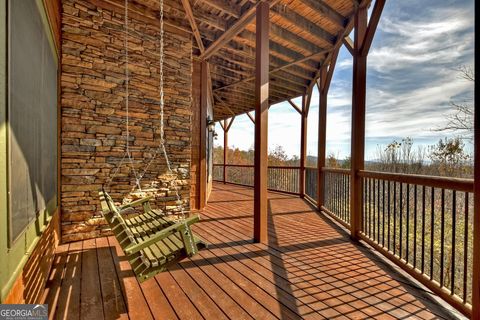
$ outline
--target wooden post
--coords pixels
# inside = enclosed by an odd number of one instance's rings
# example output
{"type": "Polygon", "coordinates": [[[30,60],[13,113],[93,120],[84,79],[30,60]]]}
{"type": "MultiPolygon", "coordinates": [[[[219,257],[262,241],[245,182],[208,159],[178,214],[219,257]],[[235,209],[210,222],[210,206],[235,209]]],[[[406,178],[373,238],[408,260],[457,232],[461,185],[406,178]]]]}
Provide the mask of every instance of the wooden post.
{"type": "Polygon", "coordinates": [[[300,156],[300,170],[299,185],[299,189],[300,197],[304,199],[305,193],[305,169],[306,165],[307,133],[307,126],[308,112],[307,99],[306,95],[302,95],[301,129],[301,133],[300,156]]]}
{"type": "Polygon", "coordinates": [[[472,303],[472,319],[479,320],[480,318],[480,240],[480,108],[476,107],[476,102],[474,105],[474,203],[473,249],[473,256],[472,303]]]}
{"type": "Polygon", "coordinates": [[[359,7],[355,14],[354,21],[355,34],[354,41],[353,72],[352,95],[352,118],[351,141],[351,196],[350,203],[351,225],[351,237],[358,240],[358,235],[362,227],[362,192],[362,179],[358,175],[358,171],[364,169],[365,122],[366,105],[366,55],[361,55],[361,50],[367,27],[367,7],[359,7]]]}
{"type": "Polygon", "coordinates": [[[227,180],[226,174],[227,174],[226,166],[227,164],[227,158],[228,140],[228,136],[227,123],[225,119],[224,121],[224,127],[223,125],[224,131],[224,145],[223,164],[223,183],[225,184],[227,180]]]}
{"type": "Polygon", "coordinates": [[[255,89],[255,157],[254,162],[255,166],[254,183],[254,242],[268,243],[267,220],[267,208],[268,204],[267,181],[268,155],[268,115],[269,81],[269,6],[268,2],[262,2],[257,6],[256,13],[256,57],[255,62],[256,66],[255,89]]]}
{"type": "Polygon", "coordinates": [[[318,88],[319,90],[319,111],[318,134],[318,138],[317,173],[317,206],[320,211],[324,203],[324,191],[325,187],[324,182],[324,173],[322,170],[326,163],[326,136],[327,114],[327,99],[326,82],[327,70],[326,66],[322,66],[320,73],[320,79],[318,88]]]}
{"type": "Polygon", "coordinates": [[[204,61],[201,64],[200,103],[200,144],[199,167],[199,206],[198,206],[200,210],[204,208],[206,204],[207,182],[207,167],[206,158],[207,152],[206,148],[207,140],[207,119],[208,97],[208,63],[204,61]]]}

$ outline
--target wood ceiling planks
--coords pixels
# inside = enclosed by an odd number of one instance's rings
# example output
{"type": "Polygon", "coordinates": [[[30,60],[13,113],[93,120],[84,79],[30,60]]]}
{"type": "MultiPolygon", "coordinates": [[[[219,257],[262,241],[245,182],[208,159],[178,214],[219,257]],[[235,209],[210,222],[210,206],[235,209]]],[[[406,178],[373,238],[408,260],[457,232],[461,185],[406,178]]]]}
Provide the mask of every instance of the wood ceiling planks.
{"type": "MultiPolygon", "coordinates": [[[[314,82],[323,63],[330,63],[333,49],[338,48],[338,43],[342,41],[348,24],[355,10],[356,0],[181,0],[164,0],[166,18],[170,21],[183,21],[181,27],[194,26],[192,33],[198,44],[193,54],[206,59],[211,65],[211,73],[215,105],[214,110],[215,120],[220,120],[232,116],[232,111],[237,114],[253,110],[253,86],[255,70],[255,26],[254,15],[257,4],[264,1],[270,3],[270,80],[271,92],[270,103],[277,103],[303,94],[314,82]],[[185,10],[182,1],[190,5],[191,10],[185,10]]],[[[146,12],[158,11],[160,0],[130,0],[138,8],[145,8],[146,12]]]]}

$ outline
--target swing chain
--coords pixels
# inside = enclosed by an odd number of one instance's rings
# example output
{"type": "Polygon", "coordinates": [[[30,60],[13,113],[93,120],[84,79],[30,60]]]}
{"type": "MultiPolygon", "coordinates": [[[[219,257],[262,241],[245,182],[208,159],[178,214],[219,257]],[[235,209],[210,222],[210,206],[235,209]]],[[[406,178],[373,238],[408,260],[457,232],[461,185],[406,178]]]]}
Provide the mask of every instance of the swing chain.
{"type": "MultiPolygon", "coordinates": [[[[129,159],[135,178],[136,187],[141,191],[140,183],[151,163],[157,156],[159,152],[161,152],[166,162],[168,172],[173,174],[173,172],[169,158],[166,150],[165,141],[164,118],[164,34],[164,5],[163,0],[160,0],[160,31],[159,74],[160,78],[159,82],[160,92],[159,102],[160,108],[160,143],[146,167],[139,175],[136,170],[135,171],[133,156],[130,151],[129,111],[129,71],[128,67],[129,63],[128,36],[129,36],[128,19],[128,0],[125,0],[125,37],[124,41],[125,49],[125,83],[126,81],[125,90],[126,98],[125,102],[126,112],[126,154],[122,159],[113,176],[108,183],[108,187],[120,168],[123,161],[129,159]]],[[[173,189],[177,200],[176,202],[180,210],[180,216],[175,220],[186,223],[185,216],[185,211],[182,200],[179,193],[176,179],[171,180],[171,186],[173,189]]]]}
{"type": "MultiPolygon", "coordinates": [[[[169,173],[173,173],[168,155],[166,151],[164,133],[164,67],[164,11],[163,0],[160,0],[160,53],[159,57],[160,89],[160,146],[166,162],[168,171],[169,173]]],[[[173,179],[171,184],[174,190],[177,200],[177,204],[180,210],[180,216],[178,220],[185,222],[185,213],[183,204],[182,200],[178,191],[178,186],[176,180],[177,179],[173,179]]]]}

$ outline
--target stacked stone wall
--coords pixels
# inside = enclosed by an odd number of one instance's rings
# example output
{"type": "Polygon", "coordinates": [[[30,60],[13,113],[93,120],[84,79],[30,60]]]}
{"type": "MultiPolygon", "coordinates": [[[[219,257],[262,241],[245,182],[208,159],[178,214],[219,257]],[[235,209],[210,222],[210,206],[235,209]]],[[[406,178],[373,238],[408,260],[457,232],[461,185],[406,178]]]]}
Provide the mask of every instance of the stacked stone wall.
{"type": "MultiPolygon", "coordinates": [[[[127,138],[126,113],[126,61],[124,16],[122,11],[112,9],[101,1],[62,0],[61,114],[61,233],[63,242],[92,238],[108,234],[108,227],[101,216],[98,192],[103,185],[116,201],[122,201],[135,187],[135,171],[139,177],[150,162],[141,183],[142,188],[153,186],[158,194],[170,196],[174,194],[173,188],[177,185],[186,209],[189,209],[190,182],[192,83],[192,43],[190,34],[168,28],[165,32],[164,84],[165,98],[165,139],[174,174],[168,174],[166,163],[162,155],[158,153],[160,125],[159,88],[159,25],[151,20],[143,21],[137,16],[129,19],[128,51],[129,55],[129,94],[128,98],[129,116],[129,142],[133,163],[125,159],[127,138]]],[[[179,210],[175,202],[165,204],[170,211],[179,210]]]]}

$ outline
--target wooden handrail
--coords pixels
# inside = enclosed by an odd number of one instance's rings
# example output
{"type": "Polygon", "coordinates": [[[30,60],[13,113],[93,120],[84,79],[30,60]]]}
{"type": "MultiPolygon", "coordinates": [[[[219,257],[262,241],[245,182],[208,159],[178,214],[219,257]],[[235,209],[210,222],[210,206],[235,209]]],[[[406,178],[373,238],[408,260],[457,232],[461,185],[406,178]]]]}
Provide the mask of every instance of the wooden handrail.
{"type": "MultiPolygon", "coordinates": [[[[390,181],[419,185],[437,188],[448,189],[466,192],[473,192],[473,187],[474,183],[473,179],[448,177],[421,175],[414,174],[396,173],[384,172],[364,170],[360,170],[357,175],[364,178],[369,178],[390,181]]],[[[328,172],[348,175],[352,172],[348,169],[323,167],[321,168],[322,172],[328,172]]],[[[284,169],[297,170],[301,167],[295,166],[269,166],[270,169],[284,169]]],[[[248,167],[246,168],[254,167],[254,165],[232,164],[226,164],[227,167],[248,167]]],[[[215,166],[224,166],[224,164],[212,164],[215,166]]],[[[318,169],[313,167],[307,167],[304,169],[318,169]]]]}
{"type": "Polygon", "coordinates": [[[213,166],[224,167],[222,166],[229,167],[254,167],[254,165],[253,164],[249,165],[251,164],[213,164],[213,166]]]}
{"type": "Polygon", "coordinates": [[[351,170],[350,169],[338,168],[323,167],[322,170],[322,172],[327,172],[343,174],[349,175],[351,172],[351,170]]]}
{"type": "MultiPolygon", "coordinates": [[[[229,164],[223,165],[225,164],[213,164],[213,166],[217,166],[236,167],[243,167],[252,168],[255,166],[252,164],[229,164]]],[[[298,166],[268,166],[269,169],[302,169],[298,166]]]]}
{"type": "Polygon", "coordinates": [[[437,188],[446,189],[450,189],[458,191],[469,192],[473,192],[473,179],[469,179],[446,177],[420,175],[397,173],[378,172],[365,170],[361,170],[357,173],[360,177],[384,180],[393,181],[404,183],[413,184],[437,188]]]}
{"type": "Polygon", "coordinates": [[[298,166],[268,166],[269,169],[302,169],[298,166]]]}

